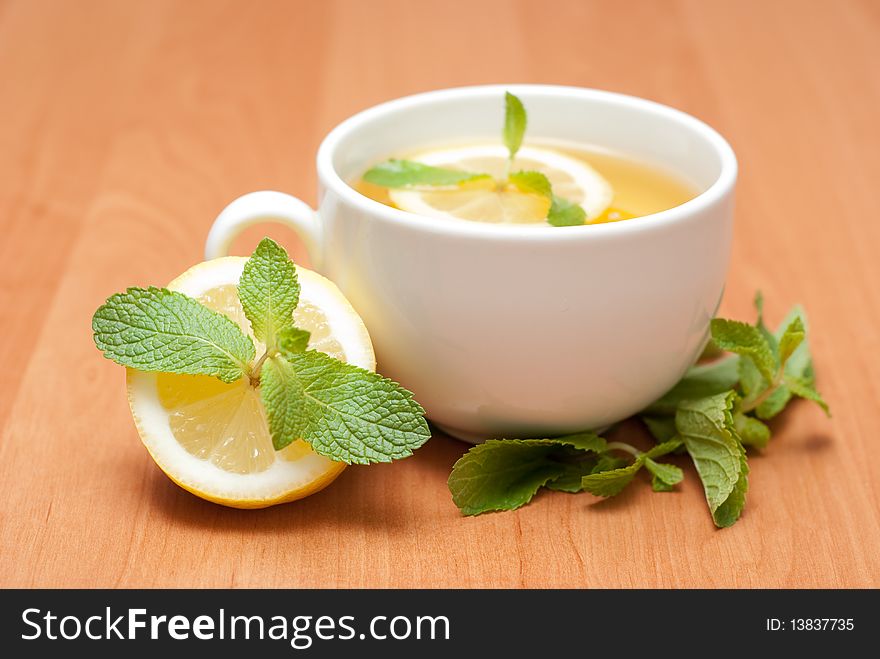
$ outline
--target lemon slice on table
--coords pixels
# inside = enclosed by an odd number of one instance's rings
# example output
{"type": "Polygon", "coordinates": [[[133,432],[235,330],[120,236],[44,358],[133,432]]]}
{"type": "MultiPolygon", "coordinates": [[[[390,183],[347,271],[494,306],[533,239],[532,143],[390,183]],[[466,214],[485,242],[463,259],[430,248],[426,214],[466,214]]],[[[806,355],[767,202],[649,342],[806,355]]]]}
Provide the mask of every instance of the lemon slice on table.
{"type": "MultiPolygon", "coordinates": [[[[209,376],[150,373],[127,369],[127,384],[130,406],[140,437],[158,466],[177,484],[203,499],[238,508],[260,508],[305,497],[327,486],[347,466],[315,453],[307,443],[297,439],[281,451],[274,450],[259,392],[244,378],[229,385],[209,376]]],[[[300,302],[294,313],[296,325],[311,332],[309,347],[369,370],[376,370],[372,343],[361,319],[333,283],[312,271],[297,266],[297,274],[301,289],[300,302]]],[[[168,288],[194,297],[205,305],[231,318],[254,339],[240,303],[236,287],[247,259],[242,257],[225,257],[197,264],[169,284],[168,288]]],[[[254,340],[259,356],[265,347],[254,340]]]]}
{"type": "MultiPolygon", "coordinates": [[[[495,182],[487,179],[477,179],[453,189],[391,189],[388,194],[393,204],[403,210],[431,217],[446,218],[452,217],[490,223],[538,224],[546,219],[550,201],[538,195],[524,193],[508,185],[500,190],[495,182]]],[[[586,163],[547,148],[527,146],[519,149],[509,171],[534,170],[547,175],[555,195],[582,206],[586,214],[586,223],[596,219],[610,206],[613,195],[611,185],[598,172],[586,163]]],[[[503,145],[488,144],[423,151],[412,155],[408,158],[432,166],[490,174],[494,179],[503,179],[507,164],[508,152],[503,145]]]]}

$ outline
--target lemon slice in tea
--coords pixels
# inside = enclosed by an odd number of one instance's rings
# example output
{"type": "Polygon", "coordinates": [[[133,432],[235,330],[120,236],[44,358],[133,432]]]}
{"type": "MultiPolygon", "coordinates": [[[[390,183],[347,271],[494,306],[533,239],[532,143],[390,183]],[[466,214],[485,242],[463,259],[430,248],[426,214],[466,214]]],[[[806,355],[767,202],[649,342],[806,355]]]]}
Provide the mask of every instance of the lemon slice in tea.
{"type": "MultiPolygon", "coordinates": [[[[213,377],[143,372],[127,368],[127,384],[130,406],[140,437],[158,466],[177,484],[200,497],[224,505],[241,508],[259,508],[302,498],[327,486],[347,466],[315,453],[307,443],[297,439],[281,451],[274,450],[259,392],[245,378],[229,385],[213,377]]],[[[299,304],[293,315],[298,326],[311,332],[309,347],[369,370],[375,370],[375,359],[369,335],[359,316],[334,284],[311,270],[296,267],[301,289],[299,304]]],[[[172,282],[167,288],[184,293],[232,319],[253,338],[253,334],[238,299],[237,285],[247,258],[225,257],[197,264],[172,282]]],[[[255,340],[258,356],[265,348],[255,340]]]]}
{"type": "MultiPolygon", "coordinates": [[[[499,189],[495,182],[485,179],[478,179],[453,189],[392,189],[388,192],[391,202],[402,210],[432,217],[445,218],[451,217],[490,223],[536,224],[545,222],[550,202],[539,195],[523,193],[509,185],[499,189]]],[[[554,194],[583,207],[587,223],[597,218],[610,206],[613,195],[609,182],[587,163],[550,149],[528,146],[519,149],[510,171],[534,170],[545,174],[551,183],[554,194]]],[[[503,179],[507,164],[508,150],[502,145],[489,144],[423,151],[408,158],[433,166],[490,174],[494,179],[503,179]]]]}

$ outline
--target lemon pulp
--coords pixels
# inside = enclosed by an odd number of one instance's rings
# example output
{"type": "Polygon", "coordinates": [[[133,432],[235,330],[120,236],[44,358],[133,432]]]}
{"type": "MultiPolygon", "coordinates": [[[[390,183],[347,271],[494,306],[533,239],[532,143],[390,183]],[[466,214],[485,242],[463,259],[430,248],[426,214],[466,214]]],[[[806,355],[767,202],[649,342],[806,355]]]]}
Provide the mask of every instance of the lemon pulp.
{"type": "MultiPolygon", "coordinates": [[[[259,393],[246,378],[229,384],[212,377],[161,373],[156,376],[160,404],[167,410],[171,431],[179,444],[191,455],[210,462],[224,471],[241,474],[257,473],[270,468],[276,459],[295,461],[312,452],[310,445],[298,439],[279,452],[274,450],[263,405],[259,393]]],[[[311,332],[309,348],[321,351],[342,360],[346,359],[344,349],[334,337],[324,312],[313,304],[301,303],[294,312],[295,325],[311,332]]],[[[202,304],[229,317],[253,338],[259,356],[265,347],[255,339],[240,302],[236,285],[229,284],[209,289],[197,298],[202,304]]]]}
{"type": "Polygon", "coordinates": [[[430,165],[488,174],[490,176],[448,188],[432,188],[418,187],[389,189],[387,193],[390,202],[400,209],[423,215],[441,218],[454,218],[482,222],[520,224],[545,224],[551,201],[542,195],[522,191],[507,183],[500,183],[507,179],[508,171],[539,171],[547,177],[556,195],[582,207],[588,221],[601,217],[611,203],[613,192],[608,182],[588,163],[551,149],[523,145],[513,161],[509,162],[507,148],[497,144],[475,144],[467,146],[427,150],[412,155],[411,159],[430,165]]]}

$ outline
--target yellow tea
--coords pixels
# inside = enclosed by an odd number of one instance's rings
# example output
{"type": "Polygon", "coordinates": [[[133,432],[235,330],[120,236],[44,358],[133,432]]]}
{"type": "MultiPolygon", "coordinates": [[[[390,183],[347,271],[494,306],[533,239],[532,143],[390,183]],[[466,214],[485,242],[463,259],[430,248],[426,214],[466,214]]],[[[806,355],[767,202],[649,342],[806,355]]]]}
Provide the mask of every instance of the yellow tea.
{"type": "Polygon", "coordinates": [[[546,225],[550,200],[535,194],[528,194],[508,182],[510,173],[527,170],[543,173],[552,185],[552,193],[584,208],[587,224],[614,222],[652,214],[675,207],[698,195],[696,187],[679,175],[660,166],[601,149],[575,145],[535,141],[521,148],[512,162],[508,163],[507,150],[500,144],[480,143],[422,150],[400,155],[403,159],[431,166],[491,175],[446,186],[408,186],[401,188],[385,187],[368,182],[362,176],[351,184],[357,191],[381,203],[415,213],[434,217],[466,219],[477,222],[546,225]]]}

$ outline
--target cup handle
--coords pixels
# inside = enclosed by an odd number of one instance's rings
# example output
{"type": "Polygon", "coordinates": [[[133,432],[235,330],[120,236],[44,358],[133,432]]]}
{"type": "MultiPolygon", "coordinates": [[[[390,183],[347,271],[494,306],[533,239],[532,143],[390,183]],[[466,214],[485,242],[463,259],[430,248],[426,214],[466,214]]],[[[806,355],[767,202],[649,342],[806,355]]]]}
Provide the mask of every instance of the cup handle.
{"type": "Polygon", "coordinates": [[[209,232],[205,246],[205,259],[211,259],[228,255],[230,246],[235,238],[246,228],[263,223],[276,223],[289,227],[302,239],[310,259],[313,270],[321,270],[321,229],[316,212],[307,204],[291,195],[274,191],[258,191],[241,196],[229,204],[216,218],[209,232]]]}

